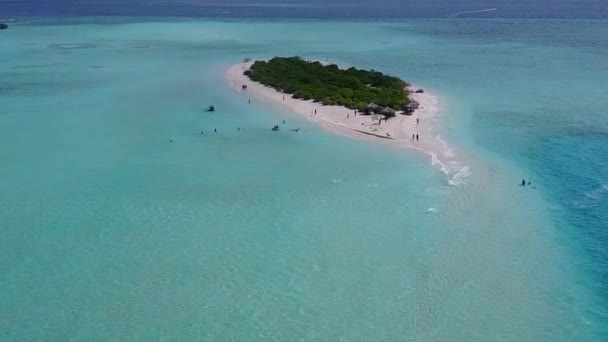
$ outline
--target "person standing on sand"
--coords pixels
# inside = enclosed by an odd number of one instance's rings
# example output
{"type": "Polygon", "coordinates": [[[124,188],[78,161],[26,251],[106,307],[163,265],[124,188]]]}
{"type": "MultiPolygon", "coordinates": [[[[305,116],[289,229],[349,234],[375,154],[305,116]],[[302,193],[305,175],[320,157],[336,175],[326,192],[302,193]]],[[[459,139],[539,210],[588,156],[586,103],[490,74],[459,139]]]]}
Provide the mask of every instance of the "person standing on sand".
{"type": "Polygon", "coordinates": [[[282,100],[284,101],[285,100],[285,96],[283,94],[282,100]]]}
{"type": "Polygon", "coordinates": [[[417,118],[416,121],[417,125],[419,125],[419,118],[417,118]]]}
{"type": "Polygon", "coordinates": [[[419,138],[419,136],[417,133],[416,135],[416,139],[418,142],[419,138]]]}
{"type": "Polygon", "coordinates": [[[415,134],[412,134],[412,140],[415,140],[415,134]]]}
{"type": "Polygon", "coordinates": [[[350,115],[351,114],[347,114],[347,117],[345,118],[349,119],[350,115]]]}
{"type": "Polygon", "coordinates": [[[315,109],[314,112],[315,115],[317,115],[317,109],[315,109]]]}

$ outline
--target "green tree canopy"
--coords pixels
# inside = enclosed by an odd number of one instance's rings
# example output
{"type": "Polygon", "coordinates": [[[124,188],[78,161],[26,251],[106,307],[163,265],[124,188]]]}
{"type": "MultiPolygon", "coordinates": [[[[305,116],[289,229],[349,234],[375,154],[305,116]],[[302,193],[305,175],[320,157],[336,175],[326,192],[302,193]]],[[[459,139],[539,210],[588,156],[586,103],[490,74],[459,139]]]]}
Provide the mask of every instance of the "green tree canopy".
{"type": "Polygon", "coordinates": [[[296,98],[308,100],[312,99],[325,105],[340,105],[352,109],[363,110],[368,103],[375,103],[382,107],[390,107],[398,111],[409,102],[409,93],[406,88],[408,84],[401,79],[372,70],[370,71],[351,68],[344,70],[333,64],[325,66],[318,62],[308,62],[299,57],[292,57],[286,58],[276,57],[268,61],[257,61],[244,73],[252,80],[286,93],[291,94],[296,98]]]}

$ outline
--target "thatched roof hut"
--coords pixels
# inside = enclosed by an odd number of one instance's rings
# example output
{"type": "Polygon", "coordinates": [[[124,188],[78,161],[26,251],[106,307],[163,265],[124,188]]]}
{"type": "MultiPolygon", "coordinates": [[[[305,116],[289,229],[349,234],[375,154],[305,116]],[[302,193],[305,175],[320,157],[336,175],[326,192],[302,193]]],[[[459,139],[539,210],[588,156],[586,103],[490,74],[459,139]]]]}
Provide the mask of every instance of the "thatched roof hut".
{"type": "Polygon", "coordinates": [[[391,117],[395,116],[396,113],[395,110],[389,107],[384,107],[386,108],[382,109],[380,113],[386,116],[387,117],[391,117]]]}
{"type": "Polygon", "coordinates": [[[381,107],[374,103],[370,103],[364,108],[363,113],[367,115],[375,114],[376,113],[380,112],[381,108],[381,107]]]}
{"type": "Polygon", "coordinates": [[[420,105],[419,102],[415,101],[416,100],[411,100],[408,104],[403,107],[403,110],[406,115],[409,114],[413,113],[416,109],[418,109],[420,105]]]}

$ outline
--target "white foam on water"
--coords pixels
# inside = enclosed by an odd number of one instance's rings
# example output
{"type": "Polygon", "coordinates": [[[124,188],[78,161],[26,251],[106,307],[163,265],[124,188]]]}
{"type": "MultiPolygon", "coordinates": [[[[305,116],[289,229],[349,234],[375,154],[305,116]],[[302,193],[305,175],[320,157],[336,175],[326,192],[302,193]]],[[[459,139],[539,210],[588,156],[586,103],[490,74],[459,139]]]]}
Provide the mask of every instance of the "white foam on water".
{"type": "Polygon", "coordinates": [[[592,207],[602,200],[605,194],[608,193],[608,182],[598,187],[585,193],[583,199],[574,201],[574,206],[579,209],[582,209],[592,207]]]}
{"type": "Polygon", "coordinates": [[[464,185],[469,184],[464,180],[471,175],[471,174],[470,170],[468,166],[463,166],[459,171],[454,174],[452,178],[448,181],[449,184],[455,186],[464,185]]]}
{"type": "Polygon", "coordinates": [[[586,193],[585,192],[585,197],[595,200],[600,199],[604,193],[608,192],[608,184],[602,184],[601,186],[597,188],[586,193]]]}
{"type": "Polygon", "coordinates": [[[462,165],[458,160],[454,160],[455,156],[454,150],[442,139],[440,135],[438,135],[433,138],[442,145],[443,154],[441,159],[436,152],[428,151],[421,149],[429,155],[431,156],[431,164],[439,168],[439,170],[447,176],[451,176],[448,181],[448,184],[452,186],[459,186],[468,184],[465,179],[471,175],[470,167],[467,165],[462,165]]]}
{"type": "Polygon", "coordinates": [[[433,152],[428,152],[428,153],[431,157],[431,163],[433,166],[437,166],[444,174],[448,175],[450,172],[450,171],[449,167],[448,167],[440,161],[437,154],[433,152]]]}

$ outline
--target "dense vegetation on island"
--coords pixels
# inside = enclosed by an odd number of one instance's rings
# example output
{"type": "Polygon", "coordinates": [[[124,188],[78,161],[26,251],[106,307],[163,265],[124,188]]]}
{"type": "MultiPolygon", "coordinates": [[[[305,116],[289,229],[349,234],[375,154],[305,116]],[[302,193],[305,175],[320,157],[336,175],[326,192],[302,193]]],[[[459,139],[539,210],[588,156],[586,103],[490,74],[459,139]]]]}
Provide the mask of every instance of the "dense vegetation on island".
{"type": "Polygon", "coordinates": [[[363,110],[369,103],[374,103],[382,107],[390,107],[396,110],[400,109],[409,102],[407,87],[407,83],[398,78],[375,71],[360,70],[352,67],[344,70],[333,64],[329,65],[324,65],[319,62],[308,62],[299,57],[282,58],[276,57],[268,61],[257,61],[244,73],[252,80],[274,88],[285,93],[292,94],[294,98],[317,101],[325,105],[340,105],[352,109],[363,110]]]}

